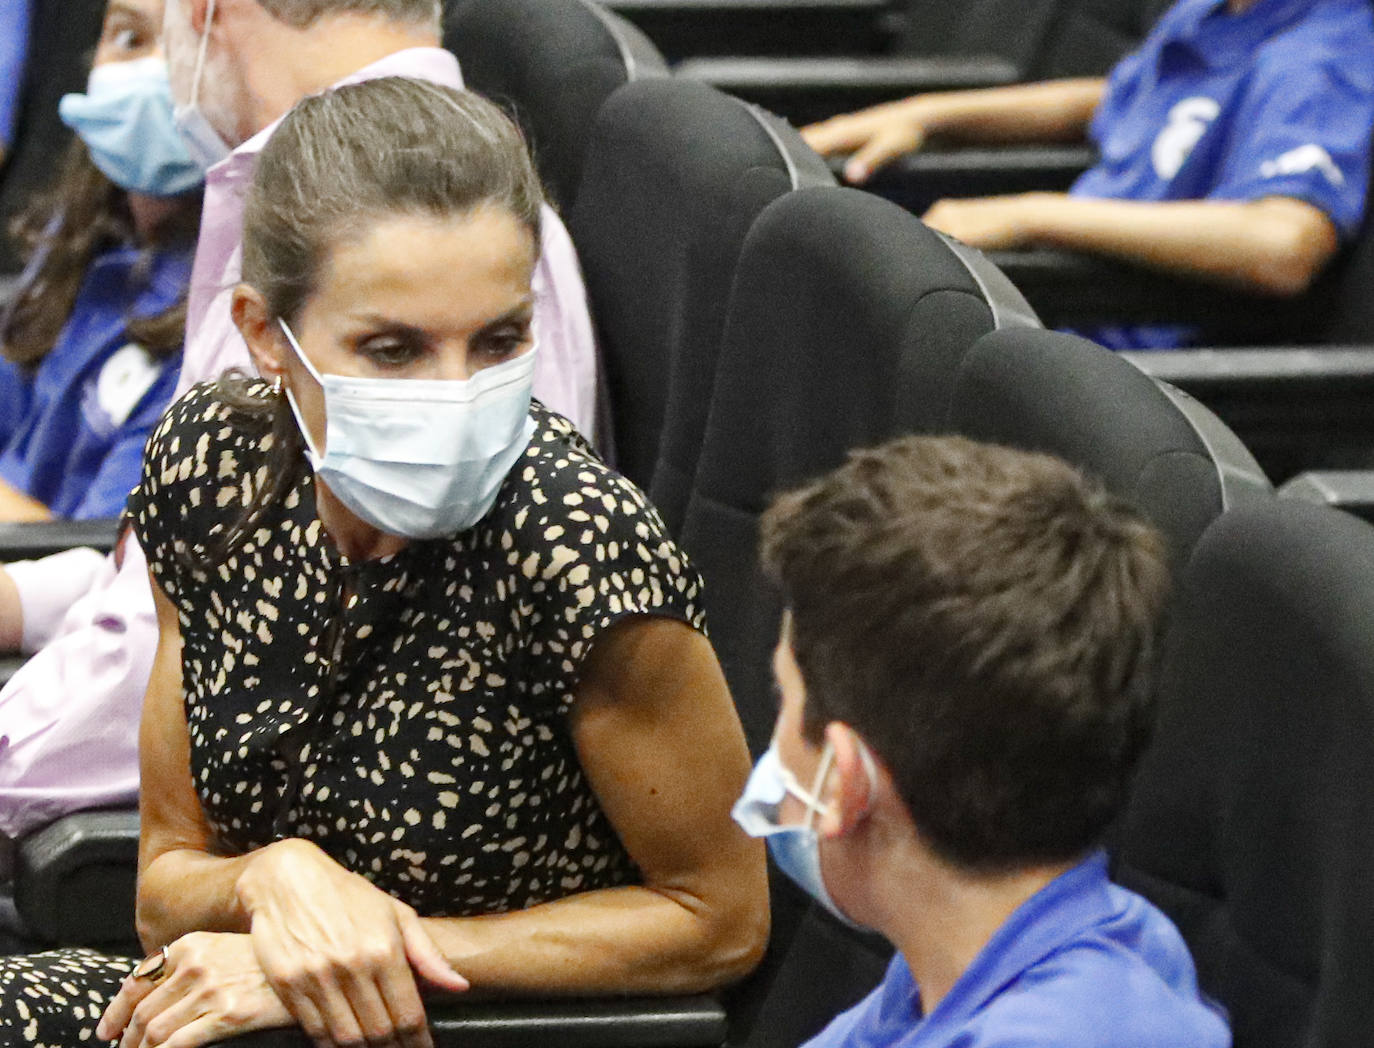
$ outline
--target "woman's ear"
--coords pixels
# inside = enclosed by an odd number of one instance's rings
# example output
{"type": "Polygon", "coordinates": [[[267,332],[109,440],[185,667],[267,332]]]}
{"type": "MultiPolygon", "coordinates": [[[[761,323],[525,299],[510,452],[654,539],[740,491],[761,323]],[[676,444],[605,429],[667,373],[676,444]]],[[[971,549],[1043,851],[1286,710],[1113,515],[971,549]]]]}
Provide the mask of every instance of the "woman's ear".
{"type": "Polygon", "coordinates": [[[280,329],[261,294],[249,285],[241,284],[234,289],[231,302],[231,316],[245,342],[260,375],[271,383],[284,382],[286,374],[283,339],[280,329]]]}

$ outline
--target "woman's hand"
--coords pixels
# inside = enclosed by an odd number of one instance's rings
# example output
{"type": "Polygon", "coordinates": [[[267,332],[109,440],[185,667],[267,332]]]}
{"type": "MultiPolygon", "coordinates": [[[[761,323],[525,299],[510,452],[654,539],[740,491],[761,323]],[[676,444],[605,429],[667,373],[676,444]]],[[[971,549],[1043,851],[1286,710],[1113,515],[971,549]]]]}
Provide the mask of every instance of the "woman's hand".
{"type": "Polygon", "coordinates": [[[260,850],[237,880],[237,895],[250,920],[252,947],[270,986],[307,1035],[321,1044],[396,1044],[409,1048],[429,1048],[432,1044],[415,975],[449,991],[466,991],[469,982],[450,966],[426,932],[414,910],[334,862],[321,849],[304,840],[286,840],[260,850]]]}
{"type": "Polygon", "coordinates": [[[199,932],[183,936],[167,949],[165,963],[156,979],[129,975],[97,1025],[96,1036],[105,1042],[120,1037],[120,1048],[191,1048],[255,1030],[292,1025],[294,1019],[271,988],[255,956],[248,935],[199,932]]]}

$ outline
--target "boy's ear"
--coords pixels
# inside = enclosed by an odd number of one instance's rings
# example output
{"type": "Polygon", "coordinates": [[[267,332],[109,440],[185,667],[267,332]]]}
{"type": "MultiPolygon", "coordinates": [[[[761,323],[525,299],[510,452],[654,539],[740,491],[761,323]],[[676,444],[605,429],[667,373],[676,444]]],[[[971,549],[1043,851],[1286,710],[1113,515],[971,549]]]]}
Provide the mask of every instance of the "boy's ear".
{"type": "Polygon", "coordinates": [[[823,836],[834,837],[850,833],[869,816],[875,803],[876,777],[882,774],[881,769],[870,770],[863,742],[852,728],[840,722],[832,722],[825,728],[825,737],[834,752],[834,768],[821,800],[826,804],[820,815],[818,827],[823,836]]]}
{"type": "Polygon", "coordinates": [[[231,317],[245,342],[259,374],[269,382],[284,381],[286,374],[283,339],[280,329],[260,293],[246,284],[240,284],[234,290],[231,302],[231,317]]]}

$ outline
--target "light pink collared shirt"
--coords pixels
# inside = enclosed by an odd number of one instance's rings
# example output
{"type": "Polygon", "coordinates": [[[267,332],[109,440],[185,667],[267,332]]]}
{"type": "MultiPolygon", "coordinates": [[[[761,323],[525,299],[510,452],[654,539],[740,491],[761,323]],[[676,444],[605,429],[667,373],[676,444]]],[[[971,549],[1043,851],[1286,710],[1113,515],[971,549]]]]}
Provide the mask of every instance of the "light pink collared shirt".
{"type": "MultiPolygon", "coordinates": [[[[8,566],[23,605],[25,651],[35,652],[0,692],[0,832],[13,838],[71,811],[134,802],[138,791],[137,724],[159,634],[144,558],[137,542],[128,541],[120,566],[87,550],[8,566]]],[[[272,124],[240,146],[207,173],[202,222],[189,292],[187,336],[178,394],[235,366],[251,370],[247,349],[231,320],[228,302],[240,275],[243,210],[257,155],[277,125],[272,124]]],[[[597,414],[595,345],[581,273],[570,237],[556,214],[546,206],[543,217],[542,253],[533,280],[538,355],[534,380],[535,395],[592,435],[597,414]]],[[[438,47],[399,51],[341,81],[340,85],[386,76],[410,76],[458,88],[463,85],[456,58],[438,47]]]]}

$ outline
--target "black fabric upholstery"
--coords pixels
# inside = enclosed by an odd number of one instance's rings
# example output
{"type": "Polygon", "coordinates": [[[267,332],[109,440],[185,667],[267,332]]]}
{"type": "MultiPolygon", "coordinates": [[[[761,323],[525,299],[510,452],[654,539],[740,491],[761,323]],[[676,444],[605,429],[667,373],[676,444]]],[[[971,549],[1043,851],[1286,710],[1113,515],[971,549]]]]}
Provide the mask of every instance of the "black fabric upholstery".
{"type": "MultiPolygon", "coordinates": [[[[765,204],[791,189],[800,176],[773,127],[743,104],[703,84],[684,80],[650,80],[626,85],[612,95],[595,123],[570,228],[581,258],[606,373],[618,467],[646,490],[651,487],[671,384],[680,387],[674,399],[690,404],[701,381],[709,384],[709,366],[718,347],[736,261],[749,226],[765,204]],[[678,361],[688,361],[701,372],[675,370],[678,361]]],[[[819,177],[829,177],[812,154],[802,153],[819,177]]]]}
{"type": "Polygon", "coordinates": [[[1283,499],[1226,514],[1203,535],[1182,581],[1160,685],[1160,713],[1155,739],[1141,766],[1116,859],[1116,878],[1151,898],[1175,919],[1192,948],[1204,989],[1228,1006],[1238,1048],[1352,1048],[1369,1044],[1374,1017],[1374,895],[1368,886],[1374,843],[1374,537],[1369,525],[1334,510],[1283,499]]]}
{"type": "Polygon", "coordinates": [[[914,54],[992,54],[1014,63],[1022,79],[1103,75],[1140,40],[1167,5],[1168,0],[972,0],[959,4],[944,4],[915,0],[908,4],[906,29],[898,41],[898,50],[914,54]]]}
{"type": "Polygon", "coordinates": [[[1046,34],[1043,47],[1027,67],[1028,79],[1035,80],[1062,77],[1103,75],[1136,46],[1172,2],[1168,0],[1069,0],[1061,5],[1056,18],[1046,34]]]}
{"type": "Polygon", "coordinates": [[[1160,528],[1169,542],[1175,571],[1183,567],[1197,538],[1224,507],[1221,473],[1195,429],[1154,381],[1133,366],[1085,339],[1044,330],[1006,330],[991,333],[978,340],[962,362],[947,416],[947,429],[973,438],[1054,454],[1099,477],[1110,490],[1130,500],[1160,528]]]}
{"type": "Polygon", "coordinates": [[[60,520],[19,523],[0,523],[0,562],[41,557],[76,547],[87,546],[106,552],[113,548],[118,532],[118,519],[60,520]]]}
{"type": "Polygon", "coordinates": [[[556,207],[570,208],[580,176],[588,135],[602,104],[616,88],[631,80],[667,75],[666,64],[648,39],[626,21],[583,0],[451,0],[445,6],[444,45],[459,58],[466,86],[502,104],[515,115],[532,146],[542,180],[556,207]]]}
{"type": "Polygon", "coordinates": [[[928,430],[940,424],[961,358],[975,339],[993,328],[993,315],[969,271],[937,235],[895,205],[854,189],[820,188],[795,192],[769,205],[750,232],[740,264],[682,541],[705,576],[708,620],[753,751],[759,753],[770,735],[774,712],[767,657],[776,635],[779,609],[769,587],[757,576],[757,519],[772,494],[839,465],[848,449],[875,443],[903,432],[928,430]]]}
{"type": "Polygon", "coordinates": [[[57,104],[63,94],[84,90],[91,56],[99,38],[106,0],[35,0],[31,19],[29,53],[12,148],[0,174],[0,273],[16,273],[22,265],[7,232],[11,218],[21,211],[35,193],[51,188],[59,159],[73,136],[58,117],[57,104]]]}

